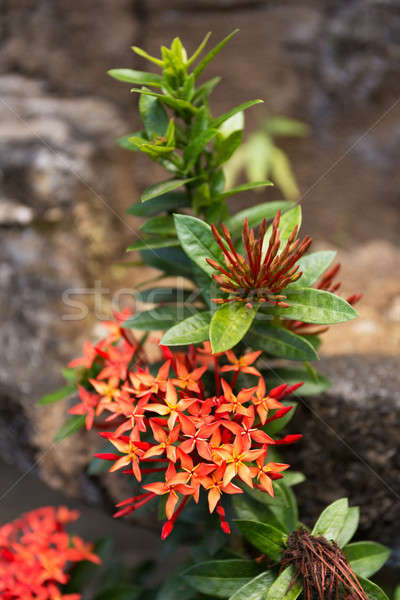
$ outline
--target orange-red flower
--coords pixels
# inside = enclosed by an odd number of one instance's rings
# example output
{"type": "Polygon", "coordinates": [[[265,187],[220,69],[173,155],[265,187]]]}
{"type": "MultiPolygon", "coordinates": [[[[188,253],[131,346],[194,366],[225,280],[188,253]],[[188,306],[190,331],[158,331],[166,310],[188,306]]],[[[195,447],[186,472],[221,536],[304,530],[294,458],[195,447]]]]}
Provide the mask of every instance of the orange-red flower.
{"type": "Polygon", "coordinates": [[[22,515],[19,519],[0,527],[0,597],[6,600],[80,600],[81,594],[63,594],[58,585],[68,583],[69,577],[68,568],[73,563],[87,560],[98,564],[101,560],[93,551],[93,545],[84,543],[80,537],[74,536],[70,537],[63,526],[70,521],[76,520],[80,514],[75,511],[70,511],[65,507],[56,508],[50,507],[43,507],[22,515]]]}
{"type": "MultiPolygon", "coordinates": [[[[279,439],[264,432],[262,426],[285,415],[292,408],[282,404],[281,399],[298,387],[284,384],[267,393],[263,377],[253,365],[261,352],[252,352],[238,357],[232,351],[213,356],[208,342],[200,348],[190,347],[186,354],[162,348],[165,360],[154,375],[153,366],[143,359],[143,350],[134,351],[128,340],[128,332],[118,323],[118,337],[110,347],[108,337],[95,346],[97,376],[93,376],[93,368],[80,389],[80,403],[71,409],[72,414],[85,414],[87,427],[113,428],[113,431],[104,431],[99,434],[113,445],[117,451],[96,454],[96,457],[113,462],[109,471],[122,470],[122,474],[133,475],[142,487],[137,495],[120,502],[115,516],[127,515],[160,496],[167,495],[166,510],[167,521],[162,528],[162,539],[170,534],[178,517],[190,499],[199,502],[203,493],[207,493],[210,512],[216,511],[223,531],[230,532],[224,511],[220,503],[223,494],[243,493],[236,484],[240,481],[251,487],[255,485],[270,493],[273,479],[280,477],[280,466],[265,461],[268,445],[289,444],[300,438],[293,434],[279,439]],[[253,388],[242,388],[236,384],[240,373],[250,374],[259,380],[253,388]],[[220,374],[234,372],[229,384],[220,374]],[[142,479],[151,474],[152,483],[142,479]]],[[[57,563],[49,563],[48,568],[57,574],[57,563]]],[[[117,331],[108,324],[109,328],[117,337],[117,331]]]]}

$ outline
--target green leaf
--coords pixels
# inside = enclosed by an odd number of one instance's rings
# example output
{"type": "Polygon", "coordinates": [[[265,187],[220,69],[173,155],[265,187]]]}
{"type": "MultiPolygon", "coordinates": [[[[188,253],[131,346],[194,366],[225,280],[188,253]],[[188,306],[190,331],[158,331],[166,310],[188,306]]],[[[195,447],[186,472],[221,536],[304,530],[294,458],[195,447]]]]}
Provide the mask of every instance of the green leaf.
{"type": "Polygon", "coordinates": [[[127,150],[134,151],[139,151],[140,149],[138,145],[131,140],[136,139],[140,139],[144,143],[148,142],[144,131],[140,131],[132,134],[125,135],[117,139],[117,144],[121,147],[127,150]]]}
{"type": "Polygon", "coordinates": [[[264,128],[270,135],[275,136],[279,136],[302,137],[306,136],[310,133],[310,129],[308,125],[299,121],[287,117],[281,116],[275,116],[269,118],[265,124],[264,128]]]}
{"type": "Polygon", "coordinates": [[[183,303],[190,299],[195,299],[195,290],[189,290],[181,288],[161,287],[154,287],[135,293],[135,299],[141,302],[154,304],[169,303],[183,303]]]}
{"type": "Polygon", "coordinates": [[[324,375],[317,373],[318,380],[316,382],[307,370],[294,367],[284,367],[274,368],[268,367],[263,370],[263,374],[267,379],[269,387],[274,387],[284,383],[291,385],[300,382],[304,382],[302,387],[292,395],[296,396],[306,396],[319,394],[327,389],[331,386],[331,382],[324,375]]]}
{"type": "Polygon", "coordinates": [[[211,227],[206,223],[195,217],[179,214],[174,214],[176,232],[183,249],[190,259],[194,262],[204,271],[210,275],[216,271],[206,262],[205,258],[210,258],[220,263],[224,264],[224,255],[214,238],[211,231],[211,227]]]}
{"type": "Polygon", "coordinates": [[[209,329],[212,313],[209,311],[204,311],[187,318],[171,328],[166,332],[161,340],[160,344],[170,346],[193,344],[200,343],[209,339],[209,329]]]}
{"type": "Polygon", "coordinates": [[[284,196],[289,200],[294,201],[298,199],[300,195],[300,192],[289,160],[285,153],[275,145],[272,149],[270,157],[270,164],[271,176],[273,180],[281,190],[284,196]]]}
{"type": "Polygon", "coordinates": [[[375,574],[386,562],[390,555],[390,551],[387,547],[377,543],[368,541],[364,541],[360,542],[355,542],[347,545],[342,549],[345,555],[356,574],[367,578],[375,574]]]}
{"type": "Polygon", "coordinates": [[[238,559],[230,559],[228,560],[219,560],[206,562],[194,565],[184,572],[184,577],[193,588],[204,594],[208,594],[220,598],[228,598],[242,586],[247,583],[259,573],[260,569],[254,561],[238,559]]]}
{"type": "MultiPolygon", "coordinates": [[[[289,237],[293,230],[297,225],[300,230],[302,219],[302,211],[300,205],[296,205],[281,216],[280,221],[279,229],[280,233],[280,249],[282,250],[286,244],[289,237]]],[[[272,233],[272,223],[267,230],[264,240],[263,245],[263,254],[265,254],[268,248],[269,241],[272,233]]]]}
{"type": "Polygon", "coordinates": [[[239,520],[234,520],[235,523],[242,535],[255,547],[262,552],[268,555],[272,560],[276,561],[280,560],[285,544],[287,537],[288,536],[281,531],[266,523],[261,523],[257,521],[239,520]]]}
{"type": "Polygon", "coordinates": [[[170,192],[153,198],[145,203],[139,202],[128,208],[126,212],[129,214],[140,217],[149,217],[160,213],[178,209],[181,208],[190,206],[190,200],[187,194],[180,192],[170,192]]]}
{"type": "Polygon", "coordinates": [[[181,249],[175,248],[166,248],[162,250],[142,250],[141,253],[142,258],[145,264],[149,265],[164,272],[169,275],[175,275],[190,278],[192,277],[192,265],[186,255],[181,249]]]}
{"type": "Polygon", "coordinates": [[[233,347],[245,336],[253,321],[257,311],[257,306],[250,309],[243,303],[234,302],[224,304],[217,310],[212,318],[210,328],[210,339],[213,353],[218,353],[226,351],[233,347]]]}
{"type": "Polygon", "coordinates": [[[156,237],[154,238],[148,237],[141,239],[127,247],[126,252],[144,250],[148,249],[149,250],[153,248],[155,249],[158,248],[175,247],[179,246],[179,241],[175,238],[168,238],[156,237]]]}
{"type": "MultiPolygon", "coordinates": [[[[227,36],[208,53],[196,67],[193,71],[196,80],[206,67],[223,48],[230,40],[240,29],[236,29],[227,36]]],[[[209,37],[206,37],[205,43],[204,39],[201,46],[200,53],[203,48],[209,37]]],[[[190,60],[191,61],[193,60],[193,56],[190,60]]],[[[195,52],[198,54],[198,50],[195,52]]]]}
{"type": "Polygon", "coordinates": [[[81,429],[85,426],[85,419],[86,419],[85,415],[74,415],[69,418],[67,422],[61,427],[57,433],[54,438],[54,442],[59,442],[70,436],[75,433],[81,429]]]}
{"type": "Polygon", "coordinates": [[[262,600],[269,588],[272,584],[274,580],[274,576],[271,571],[267,571],[257,576],[239,589],[231,596],[230,596],[229,600],[262,600]]]}
{"type": "Polygon", "coordinates": [[[302,591],[302,585],[298,579],[292,586],[296,573],[293,565],[292,564],[281,573],[272,585],[264,599],[267,600],[296,600],[302,591]]]}
{"type": "MultiPolygon", "coordinates": [[[[298,515],[297,514],[297,507],[294,496],[286,484],[281,481],[273,483],[274,491],[274,497],[258,489],[245,487],[245,491],[250,497],[259,502],[268,506],[269,509],[281,525],[279,528],[289,532],[297,526],[298,515]]],[[[269,451],[269,455],[273,460],[271,448],[269,451]]]]}
{"type": "Polygon", "coordinates": [[[181,574],[175,571],[166,579],[158,590],[155,600],[190,600],[197,595],[196,591],[190,586],[188,584],[181,574]]]}
{"type": "Polygon", "coordinates": [[[299,280],[289,285],[288,288],[301,287],[310,287],[319,279],[332,263],[336,255],[336,251],[319,251],[302,257],[298,260],[299,270],[303,272],[303,273],[299,280]]]}
{"type": "Polygon", "coordinates": [[[186,67],[189,67],[198,57],[199,56],[206,45],[210,36],[211,36],[211,32],[208,32],[205,36],[202,41],[193,54],[187,61],[186,63],[186,67]]]}
{"type": "Polygon", "coordinates": [[[124,322],[124,327],[133,329],[144,330],[163,330],[168,329],[177,323],[191,315],[193,315],[193,308],[183,305],[179,306],[175,305],[162,305],[152,309],[135,314],[133,317],[124,322]]]}
{"type": "Polygon", "coordinates": [[[366,593],[369,600],[390,600],[386,594],[380,587],[368,579],[358,575],[358,579],[362,587],[366,593]]]}
{"type": "Polygon", "coordinates": [[[341,530],[336,539],[337,544],[342,548],[350,541],[358,528],[360,512],[358,506],[348,508],[343,526],[341,530]]]}
{"type": "Polygon", "coordinates": [[[175,230],[174,221],[172,215],[163,215],[159,216],[156,216],[147,220],[141,227],[140,230],[145,233],[151,234],[164,235],[175,235],[175,230]]]}
{"type": "Polygon", "coordinates": [[[344,322],[355,318],[359,315],[352,306],[342,298],[326,291],[312,288],[297,288],[292,290],[288,288],[285,293],[289,307],[285,308],[281,307],[275,307],[267,311],[286,319],[300,320],[307,323],[322,324],[332,324],[344,322]]]}
{"type": "Polygon", "coordinates": [[[51,393],[46,395],[39,400],[38,403],[39,406],[42,406],[50,404],[55,403],[65,398],[70,396],[77,391],[77,383],[71,383],[51,393]]]}
{"type": "Polygon", "coordinates": [[[159,183],[153,185],[147,188],[143,193],[141,197],[141,202],[146,202],[150,200],[179,188],[197,179],[195,176],[191,178],[181,179],[172,179],[159,183]]]}
{"type": "Polygon", "coordinates": [[[341,531],[344,524],[348,509],[349,509],[347,498],[341,498],[332,503],[326,508],[323,511],[320,515],[311,533],[315,536],[322,536],[329,540],[336,540],[341,531]]]}
{"type": "Polygon", "coordinates": [[[146,85],[152,85],[157,87],[161,87],[161,78],[159,75],[152,73],[134,70],[132,69],[123,68],[119,69],[112,69],[106,72],[113,78],[121,81],[128,82],[133,84],[146,85]]]}
{"type": "Polygon", "coordinates": [[[400,586],[397,586],[395,589],[394,600],[400,600],[400,586]]]}
{"type": "Polygon", "coordinates": [[[247,217],[249,223],[249,227],[254,227],[260,223],[264,218],[268,220],[272,219],[278,210],[284,211],[288,209],[292,206],[292,203],[288,201],[277,201],[273,202],[267,202],[250,207],[233,215],[226,224],[227,227],[233,237],[239,236],[241,234],[245,217],[247,217]]]}
{"type": "Polygon", "coordinates": [[[291,487],[299,484],[304,482],[306,479],[305,475],[303,473],[296,471],[291,471],[291,470],[284,473],[283,481],[285,485],[291,487]]]}
{"type": "Polygon", "coordinates": [[[259,99],[248,101],[242,104],[235,107],[234,108],[213,120],[211,124],[213,128],[218,128],[228,119],[232,117],[232,116],[253,106],[260,103],[263,103],[263,100],[259,99]]]}
{"type": "Polygon", "coordinates": [[[312,345],[303,338],[282,327],[264,324],[256,319],[254,324],[247,336],[247,342],[253,347],[262,350],[270,355],[290,360],[299,361],[318,359],[318,354],[312,345]]]}
{"type": "Polygon", "coordinates": [[[236,494],[232,496],[232,501],[235,512],[239,520],[250,521],[256,521],[268,524],[277,529],[286,533],[287,530],[268,505],[255,500],[247,494],[236,494]]]}
{"type": "Polygon", "coordinates": [[[257,182],[247,183],[222,193],[218,195],[218,199],[224,199],[236,194],[246,191],[254,189],[273,185],[272,181],[263,181],[257,182]]]}
{"type": "Polygon", "coordinates": [[[224,163],[229,160],[236,150],[240,145],[242,140],[242,130],[238,130],[232,132],[228,137],[224,137],[221,135],[218,136],[215,142],[215,151],[212,160],[213,166],[218,166],[224,163]]]}
{"type": "Polygon", "coordinates": [[[163,61],[154,57],[142,49],[136,46],[132,46],[132,50],[138,55],[161,67],[165,66],[164,65],[163,61]]]}
{"type": "Polygon", "coordinates": [[[184,171],[187,172],[186,173],[190,171],[201,153],[207,145],[215,136],[218,133],[216,129],[208,129],[194,139],[185,147],[183,155],[183,159],[185,167],[184,171]]]}
{"type": "Polygon", "coordinates": [[[221,81],[221,77],[216,77],[212,78],[197,88],[193,98],[193,102],[196,102],[197,105],[202,102],[208,99],[209,96],[216,85],[221,81]]]}
{"type": "Polygon", "coordinates": [[[141,116],[147,135],[150,140],[157,136],[165,136],[168,127],[169,121],[166,111],[158,98],[142,94],[139,101],[139,109],[141,116]]]}
{"type": "Polygon", "coordinates": [[[148,90],[145,88],[131,88],[130,92],[140,93],[138,94],[144,95],[151,96],[158,99],[165,104],[180,114],[183,111],[188,111],[193,114],[197,113],[197,109],[189,102],[185,100],[178,99],[170,95],[166,95],[148,90]]]}

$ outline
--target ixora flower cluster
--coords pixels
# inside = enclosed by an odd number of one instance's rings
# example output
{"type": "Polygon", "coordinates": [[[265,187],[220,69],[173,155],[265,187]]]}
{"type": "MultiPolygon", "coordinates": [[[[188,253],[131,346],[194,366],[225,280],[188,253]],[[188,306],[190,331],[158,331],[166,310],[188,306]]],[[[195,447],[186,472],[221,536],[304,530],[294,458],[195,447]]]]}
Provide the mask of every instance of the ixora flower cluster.
{"type": "Polygon", "coordinates": [[[0,529],[0,596],[5,600],[80,600],[81,594],[63,594],[59,586],[67,583],[69,578],[67,570],[71,563],[83,561],[90,561],[98,564],[102,561],[93,551],[91,544],[85,544],[81,538],[76,536],[69,536],[65,529],[66,524],[77,519],[80,514],[76,511],[71,511],[64,507],[43,507],[24,514],[13,522],[3,525],[0,529]]]}
{"type": "Polygon", "coordinates": [[[143,360],[140,347],[129,330],[124,329],[120,324],[127,313],[117,315],[117,323],[106,322],[111,334],[95,346],[85,342],[84,357],[72,361],[71,365],[97,370],[97,376],[88,380],[92,390],[79,386],[80,402],[69,411],[76,415],[86,415],[86,428],[91,429],[95,418],[106,415],[105,422],[114,424],[114,431],[99,433],[110,442],[119,453],[97,453],[98,458],[113,461],[110,471],[119,470],[141,482],[143,474],[159,474],[159,480],[143,485],[142,493],[119,503],[116,516],[127,515],[158,496],[166,496],[166,521],[162,533],[163,539],[169,535],[177,518],[191,496],[198,503],[201,490],[207,492],[210,512],[217,511],[224,532],[230,532],[220,500],[223,494],[238,494],[244,492],[238,484],[255,486],[273,496],[272,480],[280,478],[289,465],[268,461],[268,446],[293,443],[301,435],[287,435],[277,441],[262,429],[269,423],[284,416],[293,407],[282,404],[281,400],[301,385],[281,385],[267,392],[264,379],[254,365],[261,352],[249,352],[238,359],[232,351],[219,355],[211,355],[209,342],[198,348],[191,346],[188,353],[173,352],[162,346],[165,361],[154,375],[143,360]],[[253,375],[255,385],[235,391],[240,374],[253,375]],[[205,381],[208,369],[212,365],[214,372],[210,393],[210,383],[205,381]]]}

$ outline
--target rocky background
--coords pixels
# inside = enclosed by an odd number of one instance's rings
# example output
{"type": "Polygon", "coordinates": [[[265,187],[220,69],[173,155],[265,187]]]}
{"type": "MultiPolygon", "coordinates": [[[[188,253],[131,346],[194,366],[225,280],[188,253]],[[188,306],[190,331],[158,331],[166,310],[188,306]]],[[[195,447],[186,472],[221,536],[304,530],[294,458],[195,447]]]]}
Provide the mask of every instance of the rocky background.
{"type": "MultiPolygon", "coordinates": [[[[316,246],[337,248],[343,263],[344,291],[364,293],[359,320],[328,331],[321,368],[334,378],[334,388],[322,398],[310,401],[298,418],[307,438],[294,460],[310,477],[302,486],[301,505],[306,514],[313,517],[323,504],[345,493],[362,506],[363,532],[393,545],[400,521],[399,450],[400,397],[399,390],[400,292],[400,171],[400,3],[396,0],[191,0],[80,0],[0,0],[0,311],[2,359],[0,365],[0,452],[4,461],[37,474],[52,487],[91,503],[109,505],[114,493],[106,478],[100,482],[85,475],[85,467],[96,440],[78,436],[55,447],[50,440],[65,417],[65,404],[38,410],[35,400],[61,383],[60,367],[79,353],[82,338],[99,334],[89,293],[84,295],[89,315],[81,322],[66,320],[65,289],[108,287],[101,309],[107,317],[112,290],[137,284],[145,274],[113,266],[123,258],[125,245],[136,236],[137,223],[123,212],[157,173],[141,158],[116,148],[114,139],[136,128],[135,101],[128,86],[108,78],[105,71],[114,67],[145,67],[129,48],[135,43],[156,54],[160,45],[179,35],[191,50],[209,29],[217,41],[238,26],[241,31],[210,68],[210,75],[224,73],[224,80],[215,92],[214,107],[216,114],[248,99],[261,97],[266,104],[247,113],[247,130],[254,130],[263,116],[281,114],[303,120],[311,126],[312,134],[308,139],[287,141],[284,146],[292,161],[302,192],[304,231],[314,236],[316,246]]],[[[16,483],[8,478],[1,496],[2,508],[12,501],[8,489],[16,483]]],[[[278,199],[277,191],[267,191],[269,199],[278,199]]]]}

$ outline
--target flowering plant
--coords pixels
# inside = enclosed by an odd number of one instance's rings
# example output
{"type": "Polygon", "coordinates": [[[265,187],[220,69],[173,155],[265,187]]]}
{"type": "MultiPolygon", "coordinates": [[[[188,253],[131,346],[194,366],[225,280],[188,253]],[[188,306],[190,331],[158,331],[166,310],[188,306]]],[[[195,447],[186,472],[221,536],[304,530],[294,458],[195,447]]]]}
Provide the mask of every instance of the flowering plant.
{"type": "MultiPolygon", "coordinates": [[[[210,34],[189,58],[179,38],[175,38],[170,48],[162,46],[160,59],[136,47],[132,50],[158,67],[162,73],[117,69],[108,72],[113,78],[135,85],[143,128],[118,140],[122,147],[144,154],[170,172],[170,178],[147,188],[129,213],[146,219],[141,228],[142,236],[127,249],[140,252],[143,263],[160,270],[160,278],[183,276],[186,285],[149,288],[137,293],[136,299],[153,308],[115,313],[115,319],[104,324],[109,334],[95,345],[85,341],[83,356],[72,361],[65,373],[69,382],[66,388],[42,399],[42,406],[76,392],[79,398],[70,410],[72,416],[55,437],[58,441],[83,427],[98,429],[107,446],[95,455],[96,464],[127,475],[135,494],[119,502],[116,516],[125,516],[159,498],[163,540],[187,514],[192,526],[196,507],[208,503],[208,513],[217,513],[223,533],[230,533],[233,511],[239,516],[233,532],[244,536],[230,546],[227,540],[215,543],[204,527],[196,543],[194,565],[184,574],[173,575],[157,593],[157,600],[175,597],[285,600],[335,597],[384,600],[384,593],[362,577],[370,575],[377,547],[348,545],[357,524],[357,513],[343,500],[327,508],[310,534],[299,522],[292,486],[304,477],[291,471],[278,452],[283,445],[297,441],[302,435],[279,433],[292,417],[296,404],[292,399],[299,388],[303,395],[321,392],[330,382],[311,367],[310,361],[317,358],[321,335],[328,326],[355,318],[358,294],[343,300],[337,293],[339,286],[334,280],[340,265],[333,265],[334,251],[309,253],[311,238],[298,239],[302,216],[300,206],[289,201],[263,202],[231,216],[226,200],[241,192],[271,185],[270,181],[256,181],[225,190],[224,166],[241,145],[245,111],[261,100],[248,101],[217,117],[212,116],[208,99],[219,78],[197,82],[206,67],[236,32],[231,34],[200,59],[210,34]],[[150,331],[162,332],[157,360],[149,360],[147,336],[150,331]],[[304,367],[287,366],[288,360],[303,363],[304,367]],[[200,556],[215,559],[197,564],[200,556]],[[285,360],[284,366],[274,364],[276,359],[285,360]],[[252,546],[264,553],[257,557],[252,546]]],[[[214,516],[201,516],[215,531],[214,516]]],[[[195,528],[186,534],[196,536],[195,528]]]]}

